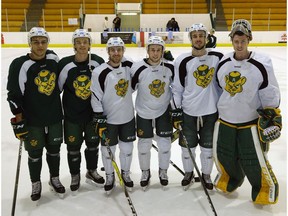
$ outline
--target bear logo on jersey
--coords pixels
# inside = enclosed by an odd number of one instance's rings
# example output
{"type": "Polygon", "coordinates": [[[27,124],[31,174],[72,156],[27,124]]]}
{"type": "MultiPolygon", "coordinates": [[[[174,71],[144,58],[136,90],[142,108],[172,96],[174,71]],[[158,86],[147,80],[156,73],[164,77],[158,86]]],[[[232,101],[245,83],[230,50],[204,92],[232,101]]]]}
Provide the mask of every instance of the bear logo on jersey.
{"type": "Polygon", "coordinates": [[[164,94],[165,91],[164,88],[166,84],[165,82],[161,82],[161,80],[157,79],[155,80],[154,81],[153,79],[152,84],[149,84],[150,94],[156,97],[157,98],[158,98],[163,94],[164,94]]]}
{"type": "Polygon", "coordinates": [[[226,82],[225,90],[233,97],[237,93],[241,93],[243,90],[243,86],[246,82],[246,77],[241,77],[241,73],[237,71],[233,71],[228,74],[230,75],[226,75],[225,78],[225,84],[226,82]]]}
{"type": "Polygon", "coordinates": [[[126,94],[128,90],[129,82],[129,81],[124,79],[120,79],[116,85],[115,86],[116,94],[121,97],[125,97],[126,94]]]}
{"type": "Polygon", "coordinates": [[[51,72],[47,70],[43,70],[39,72],[37,77],[34,78],[34,83],[38,86],[38,90],[39,92],[47,95],[48,96],[50,96],[52,93],[55,87],[56,74],[51,72]]]}
{"type": "Polygon", "coordinates": [[[209,67],[206,65],[200,65],[197,69],[197,70],[193,72],[193,75],[196,79],[196,84],[201,87],[205,88],[209,85],[213,78],[215,70],[215,69],[213,66],[210,70],[209,67]]]}
{"type": "Polygon", "coordinates": [[[36,147],[38,144],[38,140],[33,139],[33,140],[30,141],[30,145],[33,147],[36,147]]]}
{"type": "Polygon", "coordinates": [[[80,97],[81,99],[85,100],[89,98],[91,94],[90,88],[91,84],[91,81],[88,76],[84,75],[79,75],[73,83],[73,87],[75,88],[75,92],[76,96],[80,97]]]}

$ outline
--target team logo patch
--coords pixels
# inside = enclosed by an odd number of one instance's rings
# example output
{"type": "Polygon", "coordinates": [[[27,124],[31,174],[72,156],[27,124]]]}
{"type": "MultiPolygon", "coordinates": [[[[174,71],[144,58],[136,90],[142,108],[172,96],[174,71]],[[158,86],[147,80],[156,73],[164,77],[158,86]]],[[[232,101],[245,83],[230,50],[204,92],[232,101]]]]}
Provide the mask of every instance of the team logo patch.
{"type": "Polygon", "coordinates": [[[36,147],[38,145],[38,141],[36,140],[32,140],[31,139],[30,144],[32,147],[36,147]]]}
{"type": "Polygon", "coordinates": [[[73,143],[74,141],[75,143],[75,138],[76,140],[75,136],[69,136],[68,138],[69,142],[73,143]]]}
{"type": "Polygon", "coordinates": [[[164,86],[165,88],[166,83],[161,81],[162,80],[157,79],[155,81],[154,79],[150,85],[149,83],[150,94],[156,97],[157,98],[158,98],[163,94],[165,93],[164,86]]]}
{"type": "Polygon", "coordinates": [[[120,79],[116,85],[115,86],[116,94],[121,97],[125,97],[126,94],[128,90],[129,82],[129,81],[124,79],[120,79]]]}
{"type": "Polygon", "coordinates": [[[138,129],[137,132],[138,136],[143,136],[144,135],[144,131],[140,129],[138,129]]]}
{"type": "Polygon", "coordinates": [[[197,70],[193,72],[193,76],[194,76],[196,80],[196,84],[201,87],[206,88],[211,82],[213,78],[215,72],[215,68],[213,67],[209,69],[210,68],[206,65],[200,65],[197,69],[197,70]]]}
{"type": "Polygon", "coordinates": [[[225,89],[232,97],[236,95],[237,93],[241,93],[243,90],[243,86],[246,82],[246,77],[242,76],[241,78],[241,73],[237,71],[233,71],[228,74],[230,75],[226,75],[225,78],[225,82],[226,84],[225,89]]]}
{"type": "Polygon", "coordinates": [[[47,70],[43,70],[39,72],[37,77],[34,78],[34,82],[38,87],[38,91],[43,94],[46,94],[47,96],[51,95],[55,87],[56,75],[55,73],[51,73],[51,72],[47,70]]]}
{"type": "Polygon", "coordinates": [[[81,75],[80,77],[79,75],[73,83],[73,88],[74,86],[76,96],[84,100],[85,100],[89,98],[91,94],[90,88],[91,84],[91,81],[89,77],[85,75],[81,75]]]}

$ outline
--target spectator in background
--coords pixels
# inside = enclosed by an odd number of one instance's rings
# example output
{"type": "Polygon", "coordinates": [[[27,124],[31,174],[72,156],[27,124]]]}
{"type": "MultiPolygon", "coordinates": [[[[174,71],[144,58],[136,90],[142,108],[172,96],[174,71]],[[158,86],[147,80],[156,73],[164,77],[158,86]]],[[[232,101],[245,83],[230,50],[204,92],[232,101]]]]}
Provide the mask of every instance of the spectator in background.
{"type": "Polygon", "coordinates": [[[215,48],[216,46],[217,39],[215,35],[214,37],[215,29],[212,28],[210,31],[210,32],[207,37],[207,41],[206,48],[215,48]]]}
{"type": "Polygon", "coordinates": [[[180,29],[178,23],[175,19],[176,18],[171,18],[171,21],[170,19],[166,25],[167,32],[168,31],[180,31],[180,29]]]}
{"type": "Polygon", "coordinates": [[[120,31],[121,23],[121,19],[117,13],[116,16],[113,20],[114,30],[114,31],[119,32],[120,31]]]}
{"type": "Polygon", "coordinates": [[[108,18],[107,15],[104,19],[103,26],[103,31],[109,31],[108,24],[108,18]]]}

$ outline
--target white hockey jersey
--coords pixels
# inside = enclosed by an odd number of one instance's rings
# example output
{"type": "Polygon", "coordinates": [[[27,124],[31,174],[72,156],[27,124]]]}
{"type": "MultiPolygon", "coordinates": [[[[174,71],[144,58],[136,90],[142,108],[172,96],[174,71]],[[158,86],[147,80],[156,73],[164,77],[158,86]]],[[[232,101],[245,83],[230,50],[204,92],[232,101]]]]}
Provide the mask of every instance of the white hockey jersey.
{"type": "Polygon", "coordinates": [[[132,89],[137,91],[135,106],[136,111],[139,116],[145,119],[154,119],[162,115],[166,111],[171,99],[171,90],[170,86],[172,81],[174,77],[174,67],[172,63],[162,62],[156,66],[152,66],[147,63],[147,59],[144,59],[141,61],[133,64],[132,71],[132,89]]]}
{"type": "Polygon", "coordinates": [[[103,112],[103,114],[107,116],[107,123],[112,124],[122,124],[126,123],[130,121],[134,118],[134,110],[132,98],[131,79],[131,67],[133,63],[125,59],[118,68],[114,68],[108,64],[104,63],[98,67],[93,70],[91,82],[91,88],[92,93],[91,100],[91,104],[94,112],[103,112]]]}
{"type": "Polygon", "coordinates": [[[280,103],[280,90],[274,72],[273,66],[271,60],[268,56],[261,55],[252,51],[249,58],[241,61],[234,60],[234,51],[224,56],[219,65],[217,73],[217,79],[223,91],[219,99],[218,105],[219,117],[225,121],[232,123],[243,123],[251,121],[258,118],[257,108],[273,107],[278,107],[280,103]]]}
{"type": "Polygon", "coordinates": [[[216,81],[216,71],[221,58],[224,57],[222,53],[215,51],[209,51],[204,55],[200,57],[195,57],[190,54],[192,52],[180,54],[175,61],[175,78],[172,86],[173,98],[177,108],[182,107],[183,111],[187,114],[191,116],[202,116],[212,114],[218,111],[216,106],[219,98],[220,93],[220,89],[216,81]]]}

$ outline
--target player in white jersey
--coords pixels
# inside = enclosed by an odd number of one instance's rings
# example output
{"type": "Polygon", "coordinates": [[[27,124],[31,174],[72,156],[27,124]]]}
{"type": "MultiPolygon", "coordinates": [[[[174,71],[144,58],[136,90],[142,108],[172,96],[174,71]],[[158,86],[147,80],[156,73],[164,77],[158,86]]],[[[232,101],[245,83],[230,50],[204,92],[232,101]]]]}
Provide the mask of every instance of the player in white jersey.
{"type": "Polygon", "coordinates": [[[152,36],[148,39],[147,48],[147,53],[149,57],[133,64],[132,71],[132,88],[137,91],[135,107],[137,115],[136,120],[137,124],[138,148],[138,153],[140,168],[142,171],[142,175],[140,183],[141,187],[145,190],[149,184],[151,175],[150,171],[151,147],[152,147],[153,129],[155,126],[157,137],[157,143],[159,150],[158,156],[159,158],[159,177],[161,185],[165,186],[168,185],[168,181],[167,170],[169,166],[170,157],[172,126],[169,115],[171,92],[169,87],[174,76],[174,67],[172,63],[164,62],[163,57],[165,48],[165,44],[162,38],[158,36],[152,36]]]}
{"type": "MultiPolygon", "coordinates": [[[[177,129],[180,123],[183,123],[183,132],[188,142],[188,145],[194,157],[196,156],[195,151],[198,144],[200,145],[201,154],[200,154],[202,173],[202,177],[205,183],[206,188],[212,190],[213,186],[210,176],[213,166],[212,149],[214,124],[218,117],[217,109],[216,105],[219,97],[220,90],[216,82],[215,76],[215,72],[218,66],[220,60],[224,54],[216,51],[210,51],[205,48],[207,37],[207,29],[202,23],[197,24],[193,24],[189,33],[189,38],[192,44],[192,51],[180,55],[175,61],[175,79],[172,85],[173,98],[177,109],[171,111],[172,113],[173,126],[177,129]]],[[[182,159],[185,175],[181,183],[186,191],[194,181],[194,165],[189,155],[189,151],[185,146],[184,141],[182,136],[180,136],[179,143],[182,150],[182,159]]]]}
{"type": "Polygon", "coordinates": [[[107,51],[109,56],[109,60],[93,70],[91,89],[92,93],[91,102],[94,114],[93,118],[99,135],[102,139],[101,144],[102,159],[106,174],[106,180],[104,188],[108,195],[114,187],[115,178],[114,171],[106,144],[110,146],[113,155],[115,155],[116,147],[117,143],[119,145],[120,153],[121,174],[127,189],[132,190],[133,182],[130,177],[130,169],[132,160],[133,142],[136,138],[135,133],[135,123],[134,110],[132,98],[131,79],[131,67],[133,63],[125,59],[123,56],[125,49],[124,43],[120,37],[111,37],[107,43],[107,51]]]}
{"type": "Polygon", "coordinates": [[[217,75],[217,80],[220,86],[223,90],[218,103],[219,119],[215,125],[214,138],[214,150],[213,152],[218,173],[216,178],[214,184],[217,189],[226,193],[232,192],[242,185],[245,175],[252,187],[252,199],[255,204],[272,204],[277,202],[279,188],[278,183],[266,156],[269,143],[280,137],[281,123],[281,118],[279,106],[280,102],[280,94],[279,87],[274,72],[272,63],[269,57],[248,50],[249,43],[252,39],[251,24],[246,20],[239,19],[235,21],[232,26],[230,35],[234,51],[225,55],[219,64],[217,75]]]}

